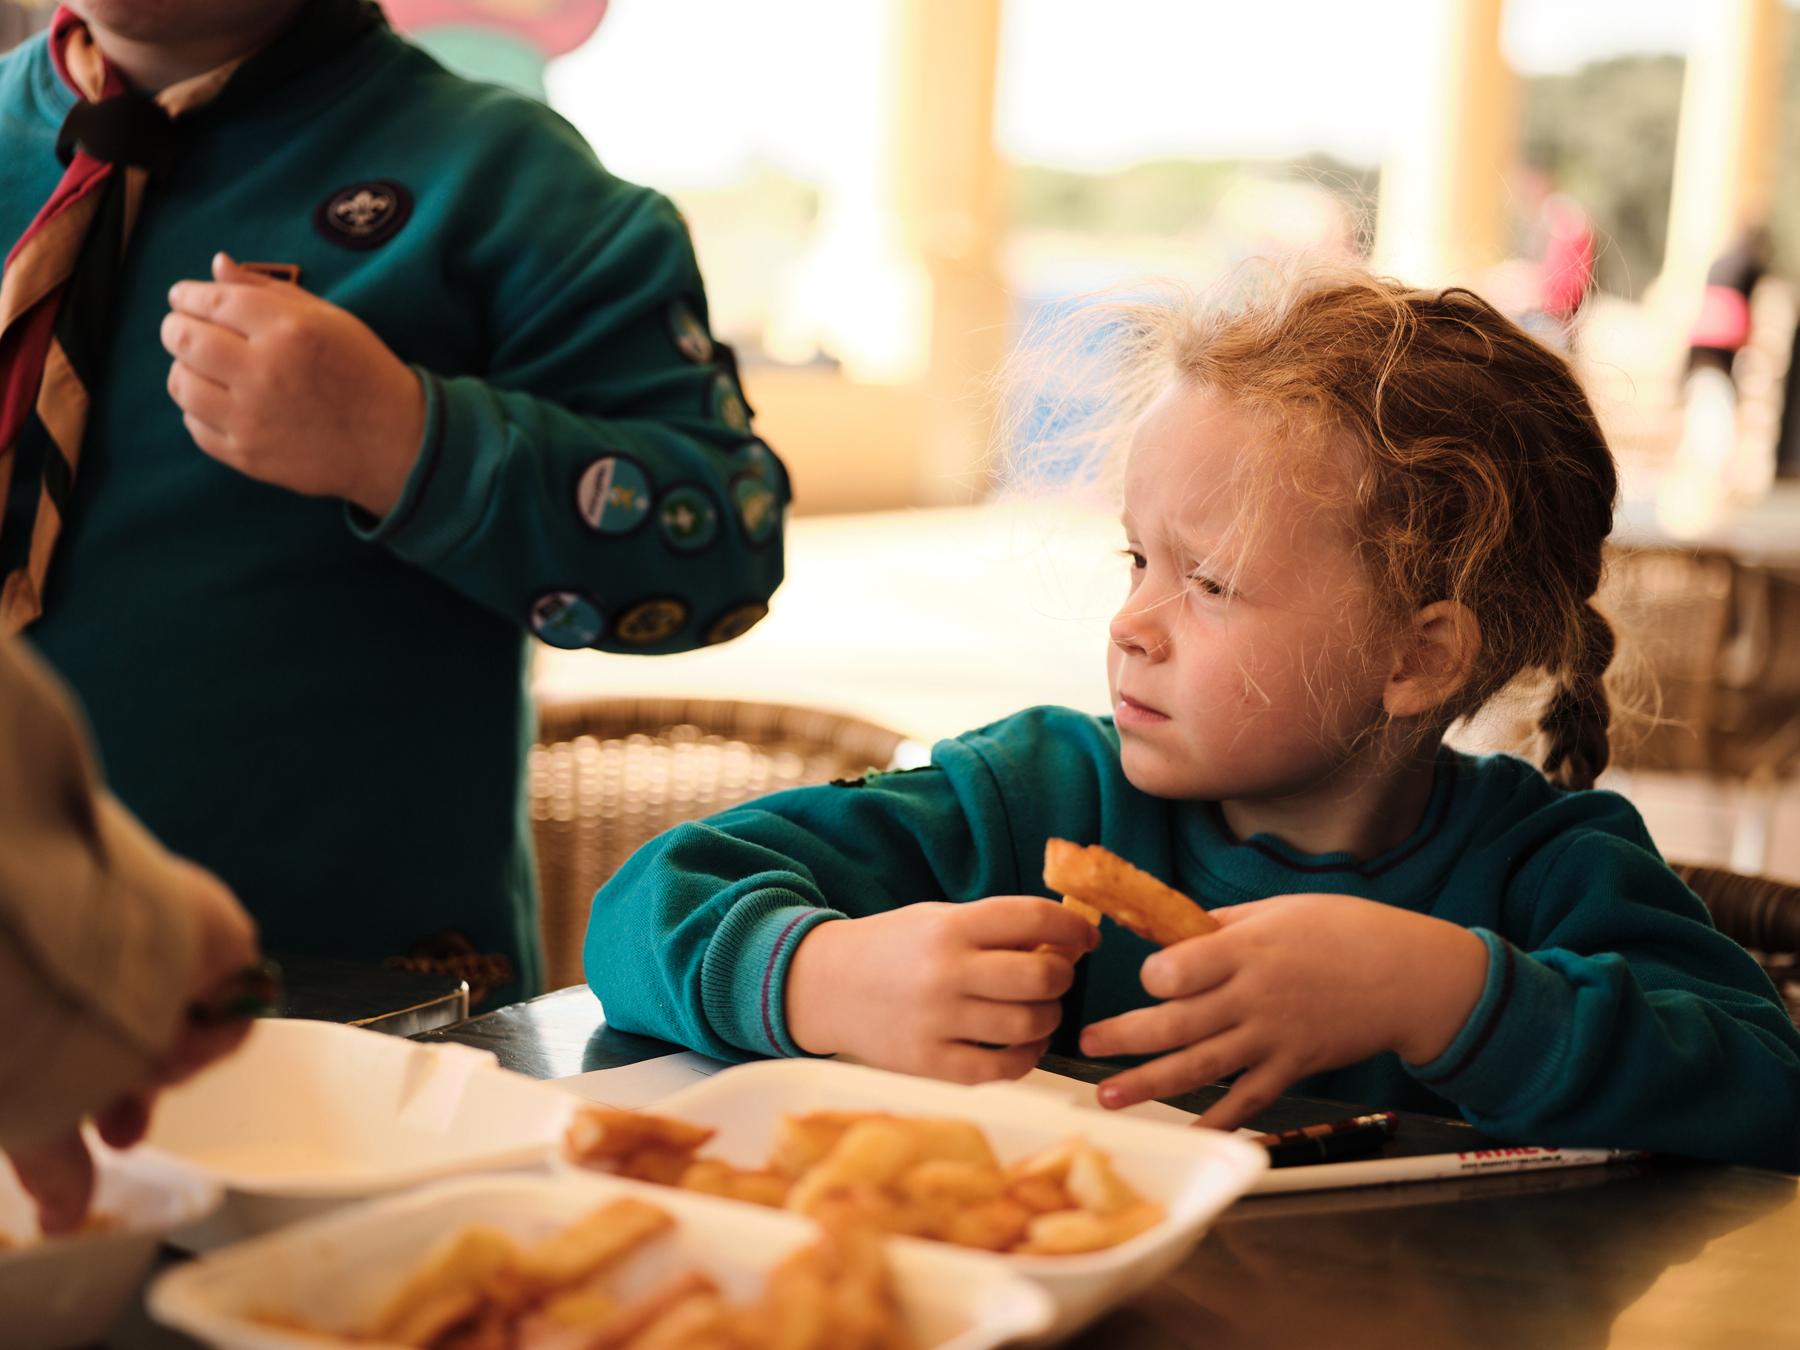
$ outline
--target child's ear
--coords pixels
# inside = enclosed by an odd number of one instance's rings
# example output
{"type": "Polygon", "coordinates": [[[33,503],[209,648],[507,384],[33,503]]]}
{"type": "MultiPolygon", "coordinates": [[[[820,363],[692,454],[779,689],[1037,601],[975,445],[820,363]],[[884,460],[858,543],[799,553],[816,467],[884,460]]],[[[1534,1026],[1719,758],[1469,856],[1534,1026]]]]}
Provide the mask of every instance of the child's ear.
{"type": "Polygon", "coordinates": [[[1397,645],[1394,664],[1382,695],[1385,709],[1392,718],[1408,718],[1429,714],[1460,691],[1474,671],[1481,649],[1480,627],[1472,611],[1455,601],[1438,601],[1415,612],[1397,645]]]}

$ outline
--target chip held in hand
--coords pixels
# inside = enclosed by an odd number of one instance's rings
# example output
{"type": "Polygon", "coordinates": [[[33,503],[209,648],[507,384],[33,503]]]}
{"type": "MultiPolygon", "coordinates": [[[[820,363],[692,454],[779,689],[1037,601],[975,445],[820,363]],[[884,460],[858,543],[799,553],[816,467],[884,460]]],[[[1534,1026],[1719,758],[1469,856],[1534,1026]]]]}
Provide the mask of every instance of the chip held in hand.
{"type": "Polygon", "coordinates": [[[1044,873],[1045,885],[1065,896],[1063,904],[1097,926],[1102,913],[1111,917],[1122,926],[1161,947],[1218,930],[1220,925],[1196,902],[1099,845],[1085,847],[1053,837],[1046,842],[1044,873]]]}

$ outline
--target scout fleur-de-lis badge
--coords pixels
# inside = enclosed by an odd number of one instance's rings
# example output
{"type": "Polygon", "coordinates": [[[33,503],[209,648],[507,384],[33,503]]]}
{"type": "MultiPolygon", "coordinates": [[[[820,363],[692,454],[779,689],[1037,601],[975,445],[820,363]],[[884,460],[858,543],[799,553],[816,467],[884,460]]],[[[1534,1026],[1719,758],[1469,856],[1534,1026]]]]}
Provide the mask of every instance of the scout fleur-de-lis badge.
{"type": "Polygon", "coordinates": [[[413,202],[410,192],[401,184],[392,180],[368,180],[343,187],[327,198],[314,212],[315,230],[327,240],[342,247],[361,250],[375,248],[391,239],[410,218],[413,202]]]}

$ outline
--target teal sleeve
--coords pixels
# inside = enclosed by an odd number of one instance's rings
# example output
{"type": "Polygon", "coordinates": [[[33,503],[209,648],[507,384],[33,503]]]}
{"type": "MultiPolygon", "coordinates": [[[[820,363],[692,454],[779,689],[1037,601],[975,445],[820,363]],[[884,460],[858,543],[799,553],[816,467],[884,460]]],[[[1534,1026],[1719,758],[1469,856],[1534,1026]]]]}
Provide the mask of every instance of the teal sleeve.
{"type": "Polygon", "coordinates": [[[380,520],[351,508],[352,528],[555,645],[645,654],[678,651],[735,636],[758,618],[782,575],[782,534],[789,491],[785,470],[753,432],[730,353],[709,337],[703,288],[683,221],[665,198],[608,176],[565,123],[518,100],[495,100],[467,189],[442,222],[445,277],[485,354],[476,370],[435,369],[416,362],[428,410],[422,445],[399,502],[380,520]]]}
{"type": "Polygon", "coordinates": [[[1494,1137],[1543,1145],[1633,1148],[1733,1161],[1788,1171],[1800,1170],[1800,1036],[1754,960],[1711,927],[1699,902],[1652,852],[1610,835],[1582,832],[1519,880],[1519,909],[1534,915],[1509,938],[1477,927],[1490,952],[1483,995],[1454,1042],[1432,1063],[1407,1068],[1422,1085],[1458,1104],[1469,1121],[1494,1137]]]}
{"type": "Polygon", "coordinates": [[[938,745],[930,768],[871,775],[859,784],[798,789],[668,831],[637,851],[595,897],[584,949],[585,972],[611,1026],[672,1040],[724,1058],[801,1053],[788,1034],[782,1009],[786,970],[795,949],[814,926],[829,919],[864,917],[921,901],[964,902],[994,895],[1042,894],[1043,825],[1009,815],[1024,794],[1006,793],[996,764],[1010,760],[1026,782],[1060,781],[1058,830],[1073,837],[1095,837],[1101,809],[1095,765],[1116,754],[1102,735],[1057,738],[1043,733],[1043,721],[1079,715],[1041,709],[1008,721],[997,736],[976,735],[938,745]]]}

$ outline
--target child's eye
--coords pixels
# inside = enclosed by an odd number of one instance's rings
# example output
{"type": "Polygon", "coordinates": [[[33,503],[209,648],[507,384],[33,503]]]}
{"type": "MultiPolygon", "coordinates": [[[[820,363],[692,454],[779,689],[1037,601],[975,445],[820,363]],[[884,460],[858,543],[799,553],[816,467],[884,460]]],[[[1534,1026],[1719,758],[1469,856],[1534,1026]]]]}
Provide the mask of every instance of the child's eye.
{"type": "Polygon", "coordinates": [[[1227,588],[1204,574],[1198,573],[1193,573],[1188,576],[1187,580],[1192,587],[1201,593],[1214,596],[1224,596],[1227,592],[1227,588]]]}
{"type": "Polygon", "coordinates": [[[1143,553],[1127,548],[1119,551],[1119,556],[1130,559],[1134,569],[1141,570],[1147,568],[1147,558],[1143,553]]]}

